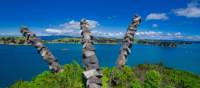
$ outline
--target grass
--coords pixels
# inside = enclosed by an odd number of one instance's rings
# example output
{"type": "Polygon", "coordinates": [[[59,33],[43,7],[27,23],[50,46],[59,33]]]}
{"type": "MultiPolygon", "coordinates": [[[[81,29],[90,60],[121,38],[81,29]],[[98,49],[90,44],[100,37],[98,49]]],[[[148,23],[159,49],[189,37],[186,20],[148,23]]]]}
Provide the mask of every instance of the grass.
{"type": "MultiPolygon", "coordinates": [[[[118,70],[114,67],[110,68],[106,67],[102,68],[103,77],[102,78],[103,84],[103,88],[200,88],[200,77],[189,72],[164,67],[162,64],[141,64],[135,67],[130,67],[126,66],[125,65],[124,70],[120,71],[118,70]]],[[[83,78],[82,73],[84,70],[78,63],[74,62],[73,63],[64,65],[64,67],[65,71],[61,73],[52,73],[48,71],[45,71],[35,77],[30,81],[21,81],[23,80],[18,81],[9,87],[12,88],[85,88],[85,79],[83,78]]]]}

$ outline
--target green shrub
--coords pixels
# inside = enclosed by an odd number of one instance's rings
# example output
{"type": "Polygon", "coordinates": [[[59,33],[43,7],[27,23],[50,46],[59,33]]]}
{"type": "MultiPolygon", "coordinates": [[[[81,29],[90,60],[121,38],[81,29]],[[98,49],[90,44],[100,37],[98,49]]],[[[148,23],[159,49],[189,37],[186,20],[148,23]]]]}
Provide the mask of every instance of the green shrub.
{"type": "Polygon", "coordinates": [[[84,86],[82,80],[83,82],[82,75],[83,69],[81,68],[79,64],[75,63],[71,64],[64,65],[64,70],[66,71],[59,73],[52,73],[48,71],[46,71],[40,74],[34,78],[33,79],[33,80],[29,82],[23,81],[16,82],[15,84],[10,87],[13,88],[83,88],[84,86]]]}
{"type": "MultiPolygon", "coordinates": [[[[174,69],[165,68],[163,67],[159,67],[159,65],[147,64],[143,64],[145,65],[140,65],[139,67],[135,67],[138,69],[134,69],[130,67],[125,66],[123,70],[119,70],[115,67],[111,68],[107,68],[109,67],[102,68],[103,77],[102,78],[103,88],[200,88],[200,77],[191,73],[174,69]],[[141,75],[136,77],[136,73],[141,75]]],[[[71,64],[67,64],[63,66],[64,68],[64,72],[58,73],[52,73],[48,71],[45,71],[35,77],[30,81],[19,81],[10,86],[9,88],[85,88],[85,81],[83,78],[82,73],[84,70],[78,63],[74,62],[71,64]]]]}
{"type": "Polygon", "coordinates": [[[161,77],[160,73],[154,70],[151,70],[147,72],[145,78],[145,82],[144,87],[147,88],[160,88],[161,86],[161,77]]]}
{"type": "Polygon", "coordinates": [[[139,80],[136,80],[132,81],[132,83],[131,88],[142,88],[142,86],[139,80]]]}

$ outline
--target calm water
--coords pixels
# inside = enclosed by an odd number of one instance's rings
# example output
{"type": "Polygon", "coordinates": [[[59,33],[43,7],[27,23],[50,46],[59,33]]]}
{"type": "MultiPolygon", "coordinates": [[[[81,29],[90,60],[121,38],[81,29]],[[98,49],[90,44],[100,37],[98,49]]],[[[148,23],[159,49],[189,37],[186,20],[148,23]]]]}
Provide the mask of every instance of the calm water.
{"type": "MultiPolygon", "coordinates": [[[[179,46],[176,48],[167,48],[155,46],[147,45],[149,46],[141,45],[135,45],[132,49],[132,53],[129,57],[127,64],[131,66],[134,66],[138,64],[145,63],[157,63],[161,62],[165,64],[166,66],[184,70],[190,71],[196,74],[200,75],[200,44],[193,44],[191,45],[183,45],[179,46]]],[[[33,46],[26,46],[4,45],[0,45],[0,70],[1,68],[0,75],[0,87],[4,87],[18,80],[29,80],[34,76],[40,73],[45,70],[49,70],[47,65],[42,59],[33,46]]],[[[61,64],[71,63],[74,59],[75,60],[81,64],[82,64],[81,53],[81,45],[77,44],[47,44],[48,47],[52,52],[58,59],[61,64]]],[[[102,66],[115,66],[116,59],[118,56],[120,45],[112,45],[98,44],[100,45],[95,45],[96,49],[97,56],[100,62],[101,67],[102,66]]]]}

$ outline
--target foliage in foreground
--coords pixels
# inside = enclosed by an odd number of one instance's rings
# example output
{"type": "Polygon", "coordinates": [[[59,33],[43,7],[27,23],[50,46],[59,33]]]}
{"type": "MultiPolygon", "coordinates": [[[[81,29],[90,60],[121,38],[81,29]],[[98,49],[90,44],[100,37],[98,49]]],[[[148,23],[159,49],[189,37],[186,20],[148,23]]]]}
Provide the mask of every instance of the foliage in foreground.
{"type": "MultiPolygon", "coordinates": [[[[123,71],[118,71],[115,67],[111,68],[102,68],[103,75],[104,75],[102,79],[103,81],[103,88],[200,88],[200,77],[191,73],[183,71],[167,68],[160,64],[141,64],[134,68],[129,67],[125,67],[123,71]]],[[[48,71],[46,71],[33,78],[32,81],[19,81],[9,87],[12,88],[83,88],[86,86],[84,85],[85,81],[82,75],[83,69],[80,65],[76,63],[71,63],[73,64],[68,64],[64,65],[64,67],[65,71],[61,73],[52,73],[48,71]]]]}

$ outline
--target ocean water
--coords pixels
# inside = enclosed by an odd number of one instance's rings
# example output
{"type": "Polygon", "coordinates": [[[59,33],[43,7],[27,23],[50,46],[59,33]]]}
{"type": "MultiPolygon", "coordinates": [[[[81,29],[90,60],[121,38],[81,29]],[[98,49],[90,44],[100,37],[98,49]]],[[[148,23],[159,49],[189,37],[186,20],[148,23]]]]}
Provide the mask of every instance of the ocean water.
{"type": "MultiPolygon", "coordinates": [[[[135,66],[139,64],[146,63],[157,63],[162,62],[165,66],[172,67],[177,69],[189,71],[195,74],[200,75],[200,44],[193,44],[189,45],[181,45],[175,48],[169,48],[150,45],[134,45],[132,48],[132,53],[133,54],[129,55],[127,65],[131,66],[135,66]]],[[[4,87],[9,85],[13,83],[18,80],[29,80],[33,77],[42,72],[45,70],[48,70],[48,65],[44,62],[42,58],[37,52],[35,48],[31,46],[15,45],[0,45],[0,87],[4,87]]],[[[81,48],[82,48],[80,44],[46,44],[51,51],[55,56],[58,59],[59,63],[64,64],[70,63],[74,60],[81,64],[82,66],[82,60],[81,56],[82,52],[81,48]]],[[[100,65],[103,67],[108,67],[115,66],[119,51],[120,47],[120,44],[116,45],[100,44],[96,44],[98,45],[95,45],[97,57],[98,57],[100,65]]]]}

